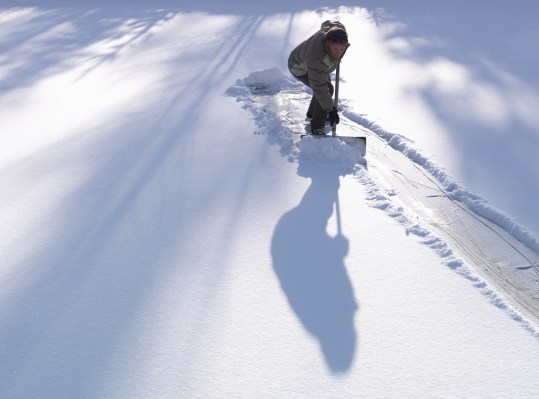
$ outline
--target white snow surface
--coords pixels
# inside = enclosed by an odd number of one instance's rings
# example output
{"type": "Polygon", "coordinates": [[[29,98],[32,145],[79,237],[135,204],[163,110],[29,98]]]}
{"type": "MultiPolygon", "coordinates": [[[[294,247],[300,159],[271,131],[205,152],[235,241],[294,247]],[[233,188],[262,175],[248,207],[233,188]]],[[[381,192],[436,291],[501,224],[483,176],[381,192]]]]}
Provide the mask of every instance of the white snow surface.
{"type": "Polygon", "coordinates": [[[0,185],[0,249],[0,398],[535,398],[539,390],[538,255],[539,119],[538,39],[536,2],[475,0],[431,4],[427,1],[297,2],[94,2],[86,4],[50,0],[41,2],[7,1],[0,6],[0,185]],[[286,72],[289,51],[327,19],[340,19],[347,26],[352,44],[341,66],[339,136],[367,136],[366,150],[335,139],[302,138],[310,92],[286,72]]]}

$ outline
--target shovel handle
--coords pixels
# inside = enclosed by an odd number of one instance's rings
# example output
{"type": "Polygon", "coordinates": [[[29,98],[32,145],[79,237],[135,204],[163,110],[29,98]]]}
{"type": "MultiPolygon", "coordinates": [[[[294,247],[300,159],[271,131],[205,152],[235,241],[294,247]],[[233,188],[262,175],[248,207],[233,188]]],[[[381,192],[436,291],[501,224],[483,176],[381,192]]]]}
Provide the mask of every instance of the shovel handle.
{"type": "MultiPolygon", "coordinates": [[[[338,95],[339,91],[340,71],[340,59],[337,65],[336,71],[335,86],[335,91],[334,106],[337,111],[338,109],[338,99],[339,99],[338,95]]],[[[332,123],[332,135],[335,136],[336,134],[336,127],[337,129],[336,123],[332,123]]]]}

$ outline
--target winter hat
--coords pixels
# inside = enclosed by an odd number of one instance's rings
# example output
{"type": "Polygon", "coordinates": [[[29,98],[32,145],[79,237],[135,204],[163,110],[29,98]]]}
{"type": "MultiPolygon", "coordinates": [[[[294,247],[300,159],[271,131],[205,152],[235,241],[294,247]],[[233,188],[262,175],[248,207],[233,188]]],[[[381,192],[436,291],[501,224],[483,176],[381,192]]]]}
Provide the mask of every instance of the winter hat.
{"type": "Polygon", "coordinates": [[[348,44],[348,38],[346,30],[342,28],[336,26],[332,26],[325,34],[325,38],[328,43],[344,44],[348,44]]]}

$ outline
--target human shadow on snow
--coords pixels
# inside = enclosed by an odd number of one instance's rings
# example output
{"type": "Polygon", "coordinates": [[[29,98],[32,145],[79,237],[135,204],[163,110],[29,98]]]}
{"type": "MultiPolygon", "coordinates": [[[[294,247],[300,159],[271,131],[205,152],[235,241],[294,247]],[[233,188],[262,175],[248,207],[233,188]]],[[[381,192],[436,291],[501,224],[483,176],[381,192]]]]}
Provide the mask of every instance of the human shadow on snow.
{"type": "Polygon", "coordinates": [[[272,238],[271,249],[274,270],[290,306],[305,329],[317,339],[326,362],[332,373],[344,373],[349,370],[354,360],[357,342],[357,335],[354,324],[354,317],[358,307],[350,280],[346,270],[344,260],[348,252],[349,244],[348,239],[339,232],[334,238],[327,233],[328,222],[333,214],[334,206],[338,206],[339,173],[337,169],[300,165],[301,174],[307,173],[313,181],[298,205],[283,215],[277,224],[272,238]]]}

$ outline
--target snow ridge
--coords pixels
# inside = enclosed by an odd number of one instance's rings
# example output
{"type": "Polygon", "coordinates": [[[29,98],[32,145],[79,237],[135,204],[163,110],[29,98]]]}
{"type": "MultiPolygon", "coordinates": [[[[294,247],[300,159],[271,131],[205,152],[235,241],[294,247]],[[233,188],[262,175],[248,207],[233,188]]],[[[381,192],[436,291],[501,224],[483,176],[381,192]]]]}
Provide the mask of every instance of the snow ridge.
{"type": "Polygon", "coordinates": [[[284,89],[293,90],[303,90],[303,85],[290,77],[285,76],[278,68],[274,67],[266,70],[258,70],[250,73],[247,77],[238,79],[235,84],[226,89],[225,94],[232,97],[236,97],[236,101],[244,104],[241,106],[252,114],[258,130],[254,133],[266,135],[271,144],[276,144],[280,146],[282,155],[288,157],[289,161],[294,162],[297,158],[299,153],[298,149],[294,144],[294,132],[288,127],[283,124],[276,112],[268,107],[258,107],[255,101],[256,96],[273,95],[284,89]]]}
{"type": "Polygon", "coordinates": [[[407,235],[414,235],[422,243],[436,252],[444,264],[454,271],[468,280],[494,305],[505,312],[512,319],[517,322],[525,329],[536,338],[539,339],[539,329],[529,320],[511,306],[509,305],[509,301],[499,293],[491,289],[486,282],[474,273],[462,260],[457,257],[452,249],[445,241],[422,226],[418,223],[410,216],[406,212],[402,207],[396,205],[384,188],[372,177],[364,167],[358,167],[355,173],[355,177],[362,185],[365,189],[366,193],[366,199],[372,207],[383,211],[404,227],[407,235]]]}
{"type": "Polygon", "coordinates": [[[456,182],[448,175],[446,171],[424,155],[420,151],[413,147],[413,143],[404,136],[394,133],[389,132],[352,109],[348,101],[343,101],[343,114],[351,120],[368,129],[373,132],[386,141],[391,147],[407,156],[411,160],[418,165],[424,168],[433,177],[437,180],[446,195],[450,198],[464,203],[470,210],[501,227],[533,251],[539,254],[539,238],[535,237],[529,230],[515,222],[515,220],[489,205],[487,201],[480,197],[468,191],[456,182]]]}

